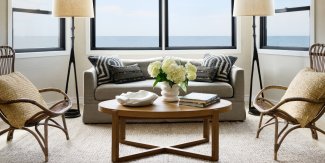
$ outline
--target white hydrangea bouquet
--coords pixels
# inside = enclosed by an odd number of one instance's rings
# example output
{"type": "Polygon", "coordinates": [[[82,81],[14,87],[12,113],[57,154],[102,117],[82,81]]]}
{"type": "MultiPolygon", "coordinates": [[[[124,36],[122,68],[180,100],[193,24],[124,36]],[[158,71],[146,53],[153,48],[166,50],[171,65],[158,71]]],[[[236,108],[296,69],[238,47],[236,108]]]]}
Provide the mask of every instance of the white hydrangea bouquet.
{"type": "Polygon", "coordinates": [[[188,83],[189,80],[195,80],[196,78],[196,74],[197,70],[196,66],[195,66],[189,62],[186,63],[185,66],[177,63],[174,58],[170,57],[166,57],[163,61],[164,62],[157,61],[150,63],[148,67],[148,71],[151,77],[155,78],[156,79],[153,85],[154,88],[158,83],[159,82],[167,82],[171,88],[175,85],[178,85],[182,90],[186,92],[187,91],[188,83]]]}

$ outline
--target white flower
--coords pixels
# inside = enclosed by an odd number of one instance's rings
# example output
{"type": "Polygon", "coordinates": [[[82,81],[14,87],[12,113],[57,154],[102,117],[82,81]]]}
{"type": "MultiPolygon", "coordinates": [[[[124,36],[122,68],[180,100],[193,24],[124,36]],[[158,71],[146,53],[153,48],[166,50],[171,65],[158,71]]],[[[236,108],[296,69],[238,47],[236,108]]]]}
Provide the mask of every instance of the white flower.
{"type": "Polygon", "coordinates": [[[154,62],[149,64],[148,69],[148,71],[151,77],[158,77],[156,76],[160,73],[161,63],[160,61],[156,61],[154,62]]]}
{"type": "Polygon", "coordinates": [[[173,82],[177,84],[179,84],[185,81],[186,79],[186,71],[185,67],[180,65],[175,65],[177,66],[172,65],[173,68],[171,69],[170,70],[168,74],[167,75],[167,79],[172,81],[173,82]]]}
{"type": "Polygon", "coordinates": [[[187,73],[192,72],[192,73],[196,73],[197,71],[197,70],[196,66],[195,66],[189,62],[187,62],[185,66],[186,68],[187,73]]]}
{"type": "Polygon", "coordinates": [[[195,66],[189,62],[187,62],[185,66],[186,68],[187,76],[188,80],[195,80],[196,78],[196,74],[197,70],[196,66],[195,66]]]}
{"type": "Polygon", "coordinates": [[[197,76],[196,73],[197,72],[188,72],[187,75],[188,80],[195,80],[197,76]]]}
{"type": "Polygon", "coordinates": [[[166,57],[163,62],[162,65],[162,69],[167,75],[171,70],[172,72],[172,70],[176,65],[177,67],[177,64],[174,59],[173,59],[170,57],[166,57]]]}
{"type": "MultiPolygon", "coordinates": [[[[183,85],[188,83],[186,83],[188,80],[192,80],[196,79],[196,74],[197,70],[196,66],[195,66],[189,62],[185,64],[185,66],[180,64],[180,65],[171,57],[167,57],[161,62],[157,61],[149,64],[148,69],[148,71],[151,77],[156,77],[160,74],[160,78],[156,78],[156,81],[154,85],[155,86],[157,82],[163,82],[165,81],[170,82],[174,84],[183,85]]],[[[186,88],[181,88],[186,92],[186,88]]]]}

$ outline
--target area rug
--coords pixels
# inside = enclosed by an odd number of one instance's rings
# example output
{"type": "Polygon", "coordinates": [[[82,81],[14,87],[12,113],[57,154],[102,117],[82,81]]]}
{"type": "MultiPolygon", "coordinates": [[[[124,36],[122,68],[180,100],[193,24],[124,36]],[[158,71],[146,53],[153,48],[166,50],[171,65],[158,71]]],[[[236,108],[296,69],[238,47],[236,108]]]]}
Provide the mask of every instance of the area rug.
{"type": "MultiPolygon", "coordinates": [[[[50,128],[49,133],[49,162],[56,163],[103,163],[111,162],[111,125],[107,124],[91,125],[86,125],[82,123],[81,118],[67,119],[71,140],[67,141],[63,133],[59,130],[54,128],[50,128]]],[[[219,162],[223,163],[232,162],[236,163],[241,162],[257,163],[270,162],[277,162],[273,160],[273,151],[274,129],[273,127],[266,128],[261,134],[259,139],[255,139],[256,130],[258,121],[258,117],[248,115],[247,120],[243,122],[220,122],[220,153],[219,162]]],[[[202,134],[202,123],[166,123],[164,124],[131,124],[127,125],[127,138],[131,140],[140,141],[157,145],[171,145],[201,138],[202,134]]],[[[0,136],[0,163],[29,163],[44,162],[44,157],[40,147],[34,138],[30,134],[20,131],[15,134],[12,142],[6,143],[6,136],[0,136]]],[[[298,131],[293,131],[287,138],[280,149],[278,157],[280,162],[302,162],[325,163],[325,150],[320,147],[315,140],[308,136],[302,134],[298,131]]],[[[137,163],[185,163],[208,162],[200,160],[179,156],[167,154],[163,154],[133,161],[137,163]]],[[[204,154],[211,154],[210,143],[187,149],[204,154]]],[[[142,149],[122,145],[119,152],[122,156],[142,151],[142,149]]],[[[5,125],[0,121],[0,129],[4,129],[5,125]]]]}

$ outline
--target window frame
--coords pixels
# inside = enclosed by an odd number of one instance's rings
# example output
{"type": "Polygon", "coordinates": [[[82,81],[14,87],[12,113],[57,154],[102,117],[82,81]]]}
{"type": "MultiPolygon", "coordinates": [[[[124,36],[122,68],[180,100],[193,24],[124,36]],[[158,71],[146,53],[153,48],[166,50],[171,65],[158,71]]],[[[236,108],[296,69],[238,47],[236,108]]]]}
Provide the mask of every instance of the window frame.
{"type": "MultiPolygon", "coordinates": [[[[66,50],[66,42],[65,37],[66,33],[65,29],[66,25],[65,22],[65,18],[60,18],[58,19],[59,23],[59,46],[57,47],[39,48],[30,48],[16,49],[15,47],[15,52],[20,53],[38,52],[55,51],[62,51],[66,50]]],[[[16,8],[12,7],[12,11],[11,9],[12,15],[11,19],[12,23],[12,46],[14,46],[14,12],[26,13],[37,14],[51,15],[52,13],[52,11],[36,9],[32,9],[16,8]]]]}
{"type": "Polygon", "coordinates": [[[159,21],[158,19],[159,31],[159,46],[157,47],[96,47],[96,0],[93,0],[94,12],[94,18],[91,18],[90,23],[90,50],[162,50],[162,11],[162,0],[158,0],[159,14],[158,12],[159,21]]]}
{"type": "Polygon", "coordinates": [[[169,46],[169,24],[168,5],[168,1],[170,0],[165,0],[165,49],[168,50],[182,50],[205,49],[237,49],[237,45],[236,22],[236,17],[233,16],[234,0],[231,0],[231,29],[231,46],[173,46],[169,46]]]}
{"type": "MultiPolygon", "coordinates": [[[[164,50],[162,51],[169,50],[206,50],[211,49],[215,50],[228,49],[237,49],[237,21],[236,17],[233,16],[233,12],[234,0],[231,0],[231,21],[232,25],[231,26],[232,30],[231,31],[232,36],[231,46],[195,46],[173,47],[168,47],[168,0],[159,0],[159,47],[96,47],[96,16],[95,17],[90,19],[89,27],[90,29],[89,39],[90,39],[89,47],[90,51],[103,50],[118,50],[116,51],[125,50],[164,50]]],[[[96,15],[96,0],[93,0],[94,6],[94,14],[96,15]]]]}
{"type": "MultiPolygon", "coordinates": [[[[301,47],[283,46],[268,46],[267,43],[267,17],[260,17],[260,48],[263,49],[281,50],[285,50],[304,51],[308,51],[309,49],[309,47],[301,47]]],[[[285,8],[277,9],[276,8],[275,13],[283,13],[292,12],[307,11],[311,12],[311,6],[302,6],[301,7],[297,7],[285,8]]],[[[311,36],[311,32],[309,35],[309,39],[311,36]]],[[[311,17],[310,19],[310,24],[311,22],[311,17]]]]}

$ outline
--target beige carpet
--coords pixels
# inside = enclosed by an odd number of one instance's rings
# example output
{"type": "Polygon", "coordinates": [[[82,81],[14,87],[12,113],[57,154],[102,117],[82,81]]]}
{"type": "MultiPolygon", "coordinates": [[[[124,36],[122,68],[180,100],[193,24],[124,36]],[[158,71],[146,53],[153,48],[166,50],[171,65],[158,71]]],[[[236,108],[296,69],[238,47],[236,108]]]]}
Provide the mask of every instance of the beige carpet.
{"type": "MultiPolygon", "coordinates": [[[[110,162],[111,150],[111,126],[107,124],[105,125],[85,125],[81,122],[81,118],[75,119],[67,119],[71,140],[67,142],[63,133],[57,129],[51,128],[49,140],[49,162],[57,163],[64,162],[72,163],[76,162],[81,163],[88,163],[92,162],[97,163],[106,162],[110,162]]],[[[220,123],[220,157],[219,162],[275,162],[273,159],[273,128],[266,129],[261,135],[260,139],[255,139],[255,135],[258,117],[249,116],[245,122],[224,122],[220,123]]],[[[176,123],[174,124],[133,124],[127,125],[127,135],[130,140],[135,140],[158,145],[168,145],[194,140],[201,137],[202,127],[201,123],[192,123],[188,124],[182,123],[176,123]]],[[[295,131],[289,135],[283,144],[279,152],[279,162],[302,162],[325,163],[325,150],[320,147],[318,143],[309,136],[303,135],[301,132],[295,131]]],[[[0,163],[12,162],[17,163],[21,162],[28,163],[44,162],[44,158],[40,148],[34,137],[22,131],[16,133],[13,142],[6,143],[4,135],[0,137],[0,163]]],[[[203,161],[174,155],[165,154],[134,161],[139,162],[157,163],[164,162],[178,163],[203,162],[203,161]]],[[[188,150],[199,152],[203,154],[210,154],[210,143],[193,148],[188,150]]],[[[121,155],[127,155],[142,150],[136,148],[125,146],[121,146],[120,151],[121,155]]],[[[3,122],[0,122],[0,129],[4,129],[3,122]]]]}

